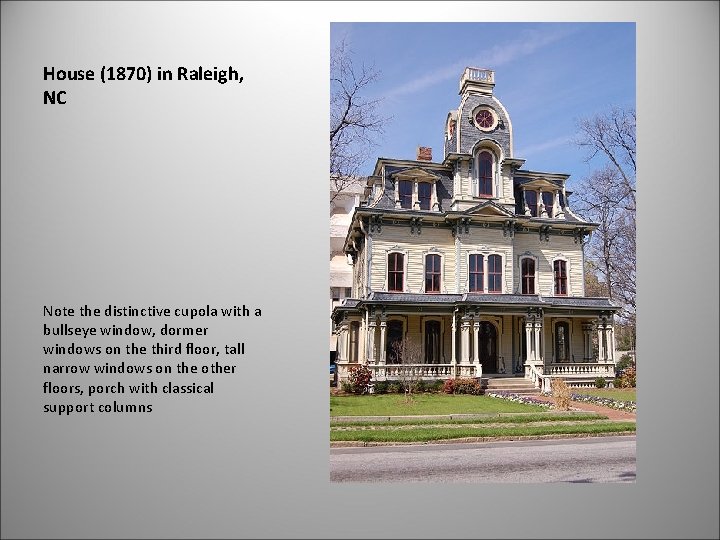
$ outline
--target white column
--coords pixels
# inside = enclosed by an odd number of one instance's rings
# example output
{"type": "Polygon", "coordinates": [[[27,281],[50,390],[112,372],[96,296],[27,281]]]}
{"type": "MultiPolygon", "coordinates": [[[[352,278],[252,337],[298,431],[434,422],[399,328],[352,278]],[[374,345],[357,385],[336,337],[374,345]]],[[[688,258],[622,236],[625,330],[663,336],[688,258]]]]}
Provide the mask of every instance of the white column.
{"type": "Polygon", "coordinates": [[[536,319],[534,326],[535,341],[536,359],[544,364],[544,355],[542,349],[541,333],[542,331],[542,323],[540,319],[536,319]]]}
{"type": "Polygon", "coordinates": [[[451,364],[456,364],[456,338],[457,334],[456,325],[456,317],[454,312],[452,315],[452,326],[451,349],[451,364]]]}
{"type": "Polygon", "coordinates": [[[367,358],[368,364],[375,364],[376,335],[376,322],[374,318],[369,321],[367,336],[367,358]]]}
{"type": "Polygon", "coordinates": [[[386,340],[386,334],[387,324],[385,320],[381,320],[380,327],[380,339],[379,364],[386,365],[386,348],[385,344],[386,340]]]}
{"type": "Polygon", "coordinates": [[[530,319],[526,318],[525,321],[526,345],[526,355],[525,362],[531,362],[535,360],[534,350],[533,343],[534,339],[533,328],[533,324],[530,319]]]}
{"type": "Polygon", "coordinates": [[[605,344],[604,342],[605,328],[604,324],[600,322],[597,326],[598,330],[598,362],[605,362],[605,344]]]}
{"type": "Polygon", "coordinates": [[[584,336],[583,359],[586,362],[592,360],[592,331],[593,327],[592,323],[585,322],[587,323],[582,323],[583,334],[584,336]]]}
{"type": "Polygon", "coordinates": [[[470,324],[468,320],[463,320],[461,323],[461,339],[460,362],[462,364],[469,364],[469,342],[470,324]]]}
{"type": "Polygon", "coordinates": [[[473,324],[474,334],[473,360],[473,363],[479,364],[479,329],[480,325],[479,321],[475,320],[473,324]]]}

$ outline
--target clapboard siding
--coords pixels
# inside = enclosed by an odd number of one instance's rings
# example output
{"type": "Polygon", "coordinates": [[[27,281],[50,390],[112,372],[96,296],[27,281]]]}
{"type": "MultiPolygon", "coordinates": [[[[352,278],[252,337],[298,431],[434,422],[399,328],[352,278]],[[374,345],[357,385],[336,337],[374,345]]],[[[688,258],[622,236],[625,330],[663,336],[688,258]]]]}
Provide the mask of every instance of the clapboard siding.
{"type": "MultiPolygon", "coordinates": [[[[469,284],[469,253],[480,253],[486,257],[492,254],[500,254],[503,258],[503,288],[502,293],[510,293],[512,289],[512,258],[513,247],[511,238],[503,236],[503,231],[496,229],[488,229],[472,227],[469,234],[460,236],[460,250],[459,293],[468,292],[469,284]]],[[[485,276],[485,286],[487,286],[487,276],[485,276]]]]}
{"type": "Polygon", "coordinates": [[[455,272],[455,253],[454,242],[449,229],[438,229],[430,227],[423,227],[420,235],[410,235],[410,229],[406,226],[384,226],[381,234],[373,236],[372,257],[372,290],[385,290],[386,285],[387,255],[389,251],[398,250],[406,254],[406,262],[405,291],[415,293],[424,292],[424,257],[432,248],[434,253],[441,255],[442,267],[442,293],[454,292],[455,272]]]}
{"type": "Polygon", "coordinates": [[[513,291],[520,292],[520,259],[524,254],[528,253],[536,258],[538,262],[537,272],[539,281],[537,290],[541,295],[554,296],[553,270],[552,261],[559,256],[569,261],[567,267],[570,296],[583,296],[583,258],[581,246],[575,243],[573,238],[551,235],[550,242],[540,242],[538,233],[518,233],[515,237],[514,270],[513,291]]]}

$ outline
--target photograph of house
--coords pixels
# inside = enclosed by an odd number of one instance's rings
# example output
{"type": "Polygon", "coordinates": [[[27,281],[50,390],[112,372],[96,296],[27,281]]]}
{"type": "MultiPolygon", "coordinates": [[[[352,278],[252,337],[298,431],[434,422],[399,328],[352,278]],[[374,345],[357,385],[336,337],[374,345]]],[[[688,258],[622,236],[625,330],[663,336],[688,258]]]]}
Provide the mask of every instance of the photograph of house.
{"type": "Polygon", "coordinates": [[[414,159],[379,157],[350,216],[347,212],[344,238],[335,238],[336,254],[345,256],[348,263],[343,298],[331,307],[338,378],[344,380],[352,366],[367,365],[376,381],[397,379],[409,369],[427,379],[470,377],[486,380],[515,377],[542,391],[549,391],[552,378],[561,377],[571,386],[593,386],[597,377],[613,380],[617,360],[615,326],[621,303],[607,297],[587,294],[585,280],[586,244],[600,225],[575,212],[567,174],[539,170],[515,151],[512,115],[494,93],[502,83],[502,72],[489,66],[468,66],[458,72],[458,104],[447,113],[441,150],[419,145],[414,159]]]}

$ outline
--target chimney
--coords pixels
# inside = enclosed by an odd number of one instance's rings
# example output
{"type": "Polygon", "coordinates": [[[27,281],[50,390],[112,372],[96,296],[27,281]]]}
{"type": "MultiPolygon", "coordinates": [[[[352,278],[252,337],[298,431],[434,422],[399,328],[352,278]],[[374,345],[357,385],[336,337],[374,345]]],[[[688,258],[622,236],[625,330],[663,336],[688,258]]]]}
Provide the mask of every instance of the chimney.
{"type": "Polygon", "coordinates": [[[424,147],[420,146],[417,150],[417,161],[432,161],[432,147],[424,147]]]}

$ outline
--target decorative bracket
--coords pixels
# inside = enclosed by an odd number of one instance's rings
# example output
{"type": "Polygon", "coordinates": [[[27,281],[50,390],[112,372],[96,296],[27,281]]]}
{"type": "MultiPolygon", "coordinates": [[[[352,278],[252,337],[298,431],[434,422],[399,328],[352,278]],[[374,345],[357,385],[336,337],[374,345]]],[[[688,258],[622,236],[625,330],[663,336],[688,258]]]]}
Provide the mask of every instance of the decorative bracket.
{"type": "Polygon", "coordinates": [[[412,234],[416,234],[421,235],[422,219],[421,217],[413,217],[411,218],[410,219],[410,233],[412,234]]]}

